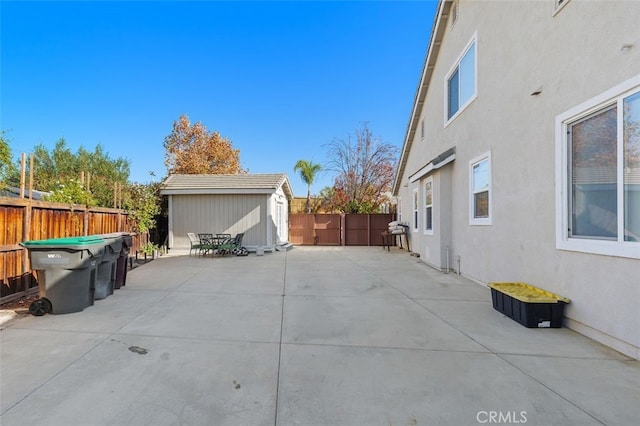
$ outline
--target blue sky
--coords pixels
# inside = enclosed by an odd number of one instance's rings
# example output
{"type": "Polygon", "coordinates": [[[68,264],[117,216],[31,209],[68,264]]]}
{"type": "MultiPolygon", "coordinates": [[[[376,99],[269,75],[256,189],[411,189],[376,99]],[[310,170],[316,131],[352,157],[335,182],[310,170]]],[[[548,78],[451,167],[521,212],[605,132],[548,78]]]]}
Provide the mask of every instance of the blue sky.
{"type": "MultiPolygon", "coordinates": [[[[172,124],[182,113],[229,138],[240,151],[241,165],[252,173],[287,173],[297,196],[306,196],[306,186],[292,170],[296,160],[303,159],[322,164],[327,160],[325,145],[335,138],[345,137],[366,121],[375,136],[401,148],[427,47],[436,5],[436,1],[328,1],[130,2],[19,2],[1,1],[0,6],[1,22],[0,129],[6,130],[14,158],[41,143],[50,148],[62,137],[74,153],[80,145],[90,150],[100,143],[112,158],[125,157],[131,164],[131,181],[150,182],[150,170],[159,178],[165,177],[163,139],[171,130],[172,124]]],[[[312,187],[313,194],[334,182],[332,173],[323,173],[312,187]]]]}

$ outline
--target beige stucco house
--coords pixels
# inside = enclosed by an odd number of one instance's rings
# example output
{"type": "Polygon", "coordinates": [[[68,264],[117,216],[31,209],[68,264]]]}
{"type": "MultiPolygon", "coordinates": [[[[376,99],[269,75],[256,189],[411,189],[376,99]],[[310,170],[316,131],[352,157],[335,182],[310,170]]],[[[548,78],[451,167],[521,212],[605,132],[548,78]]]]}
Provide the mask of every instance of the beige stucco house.
{"type": "Polygon", "coordinates": [[[414,102],[394,183],[394,195],[399,197],[399,219],[410,224],[411,249],[427,264],[459,273],[484,285],[490,282],[526,282],[572,299],[565,311],[565,325],[640,360],[640,1],[537,0],[509,1],[440,1],[414,102]]]}
{"type": "Polygon", "coordinates": [[[273,251],[278,245],[288,242],[288,206],[293,197],[291,186],[286,174],[181,175],[170,175],[163,183],[160,194],[168,197],[168,248],[190,248],[187,233],[226,233],[234,235],[244,232],[243,245],[251,251],[259,247],[267,251],[273,251]]]}

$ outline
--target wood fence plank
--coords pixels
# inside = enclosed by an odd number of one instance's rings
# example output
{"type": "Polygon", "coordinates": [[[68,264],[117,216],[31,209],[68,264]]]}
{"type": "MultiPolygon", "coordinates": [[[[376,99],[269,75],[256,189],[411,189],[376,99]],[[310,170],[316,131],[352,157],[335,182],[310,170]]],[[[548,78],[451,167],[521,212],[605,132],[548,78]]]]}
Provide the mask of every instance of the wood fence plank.
{"type": "MultiPolygon", "coordinates": [[[[38,240],[61,237],[78,236],[83,235],[85,217],[91,223],[91,213],[95,212],[96,224],[89,223],[90,229],[95,229],[97,233],[120,232],[130,232],[132,224],[126,212],[117,209],[99,208],[91,209],[88,213],[83,206],[71,206],[59,203],[52,203],[34,200],[4,197],[0,197],[0,304],[37,291],[37,283],[34,278],[33,271],[29,270],[28,251],[18,244],[25,240],[38,240]],[[123,224],[119,229],[117,224],[123,224]]],[[[134,240],[134,245],[140,246],[140,236],[135,235],[134,240]]]]}

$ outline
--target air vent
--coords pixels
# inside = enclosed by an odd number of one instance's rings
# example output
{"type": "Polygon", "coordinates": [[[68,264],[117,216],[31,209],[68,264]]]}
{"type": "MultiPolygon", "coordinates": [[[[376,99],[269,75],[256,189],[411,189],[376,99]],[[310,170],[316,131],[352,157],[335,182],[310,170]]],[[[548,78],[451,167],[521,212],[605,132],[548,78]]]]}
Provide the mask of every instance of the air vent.
{"type": "Polygon", "coordinates": [[[457,21],[459,8],[458,0],[454,1],[451,7],[451,27],[453,27],[457,21]]]}

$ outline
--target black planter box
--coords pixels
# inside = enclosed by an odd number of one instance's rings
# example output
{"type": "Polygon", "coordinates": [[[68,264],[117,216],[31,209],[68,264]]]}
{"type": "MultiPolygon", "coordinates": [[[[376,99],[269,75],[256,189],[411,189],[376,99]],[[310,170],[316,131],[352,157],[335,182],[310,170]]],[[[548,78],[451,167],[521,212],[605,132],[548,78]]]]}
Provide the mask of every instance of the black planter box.
{"type": "Polygon", "coordinates": [[[528,328],[560,328],[562,325],[564,307],[570,300],[530,285],[522,283],[491,283],[488,285],[491,289],[493,307],[498,311],[518,322],[528,328]]]}

